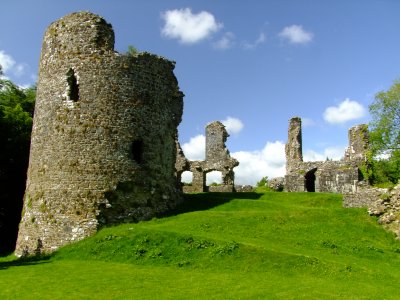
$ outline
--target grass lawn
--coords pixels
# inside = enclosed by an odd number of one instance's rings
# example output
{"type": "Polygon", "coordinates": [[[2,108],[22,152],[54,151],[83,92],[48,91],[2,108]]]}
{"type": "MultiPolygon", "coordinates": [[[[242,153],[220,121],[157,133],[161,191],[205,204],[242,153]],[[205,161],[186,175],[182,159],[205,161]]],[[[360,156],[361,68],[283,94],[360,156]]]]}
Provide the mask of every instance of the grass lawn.
{"type": "Polygon", "coordinates": [[[10,257],[0,258],[0,299],[322,299],[399,299],[400,273],[400,241],[396,241],[393,234],[386,232],[362,209],[347,209],[341,208],[341,195],[313,193],[261,193],[210,193],[186,195],[184,204],[170,216],[136,224],[127,224],[103,229],[94,236],[78,243],[63,248],[50,257],[23,261],[10,257]]]}

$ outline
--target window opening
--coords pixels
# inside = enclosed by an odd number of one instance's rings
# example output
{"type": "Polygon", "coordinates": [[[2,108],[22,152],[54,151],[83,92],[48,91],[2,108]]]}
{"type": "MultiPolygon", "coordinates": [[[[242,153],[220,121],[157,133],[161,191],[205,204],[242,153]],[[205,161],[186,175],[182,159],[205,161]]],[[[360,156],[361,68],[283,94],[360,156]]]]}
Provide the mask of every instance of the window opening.
{"type": "Polygon", "coordinates": [[[79,87],[78,82],[73,69],[70,69],[67,74],[67,80],[69,89],[68,92],[68,96],[69,100],[74,101],[76,101],[75,102],[79,100],[79,87]]]}
{"type": "Polygon", "coordinates": [[[193,181],[193,172],[189,171],[184,171],[183,173],[182,171],[181,178],[181,184],[182,182],[184,186],[185,185],[191,186],[193,181]]]}
{"type": "Polygon", "coordinates": [[[142,164],[143,162],[143,141],[141,140],[136,140],[132,142],[131,151],[132,157],[135,162],[139,164],[142,164]]]}
{"type": "Polygon", "coordinates": [[[207,186],[217,186],[222,184],[223,183],[222,176],[222,172],[218,171],[212,171],[206,174],[206,182],[207,186]]]}

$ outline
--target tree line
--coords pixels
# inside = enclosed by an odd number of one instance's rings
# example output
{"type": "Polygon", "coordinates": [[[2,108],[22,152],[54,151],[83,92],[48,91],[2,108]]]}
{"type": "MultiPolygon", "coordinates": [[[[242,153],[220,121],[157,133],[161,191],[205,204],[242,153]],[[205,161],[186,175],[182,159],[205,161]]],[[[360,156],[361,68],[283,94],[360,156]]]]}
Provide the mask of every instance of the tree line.
{"type": "Polygon", "coordinates": [[[26,175],[28,164],[31,132],[36,90],[35,86],[25,89],[19,87],[9,80],[3,78],[2,70],[0,65],[0,253],[7,253],[13,251],[15,243],[21,212],[26,179],[26,175]]]}

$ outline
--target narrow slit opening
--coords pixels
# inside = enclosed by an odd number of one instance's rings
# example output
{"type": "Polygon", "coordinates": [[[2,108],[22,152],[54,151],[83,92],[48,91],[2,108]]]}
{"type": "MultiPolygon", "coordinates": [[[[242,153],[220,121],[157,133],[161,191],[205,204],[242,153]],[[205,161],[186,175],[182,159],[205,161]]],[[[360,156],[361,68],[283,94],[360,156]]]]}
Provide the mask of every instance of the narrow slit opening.
{"type": "Polygon", "coordinates": [[[136,163],[141,164],[143,163],[143,141],[141,140],[136,140],[132,142],[131,149],[132,158],[136,163]]]}
{"type": "Polygon", "coordinates": [[[68,96],[69,100],[76,102],[79,101],[79,85],[73,69],[70,69],[67,74],[67,80],[69,89],[68,90],[68,96]]]}

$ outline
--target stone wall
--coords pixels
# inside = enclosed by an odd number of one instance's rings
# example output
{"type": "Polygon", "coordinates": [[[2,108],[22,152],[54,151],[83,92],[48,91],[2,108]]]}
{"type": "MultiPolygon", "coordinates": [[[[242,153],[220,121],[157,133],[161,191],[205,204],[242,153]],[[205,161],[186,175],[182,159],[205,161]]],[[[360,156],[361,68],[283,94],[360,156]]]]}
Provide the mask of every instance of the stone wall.
{"type": "Polygon", "coordinates": [[[395,186],[393,189],[381,188],[376,188],[361,184],[358,187],[356,192],[343,195],[343,206],[349,208],[367,208],[369,215],[378,217],[378,223],[384,226],[385,229],[394,233],[399,240],[400,238],[400,185],[395,186]]]}
{"type": "Polygon", "coordinates": [[[16,251],[16,255],[52,251],[65,244],[82,239],[95,233],[100,225],[148,219],[173,207],[181,200],[181,193],[175,175],[177,125],[181,122],[183,107],[183,96],[173,73],[174,63],[158,56],[146,53],[136,55],[120,54],[114,51],[114,34],[111,25],[99,16],[84,12],[69,15],[51,24],[45,34],[42,47],[27,183],[16,251]]]}
{"type": "Polygon", "coordinates": [[[183,190],[185,193],[208,192],[232,192],[235,190],[234,183],[234,173],[233,168],[239,164],[237,160],[231,157],[229,152],[225,145],[228,135],[224,125],[219,120],[206,125],[206,157],[205,161],[189,161],[185,158],[182,150],[178,144],[177,147],[177,152],[180,153],[177,158],[176,166],[179,182],[181,179],[181,174],[185,171],[191,171],[193,175],[192,184],[183,186],[183,190]],[[206,182],[206,174],[213,171],[220,171],[222,174],[222,184],[218,186],[211,186],[207,187],[206,182]]]}
{"type": "Polygon", "coordinates": [[[303,162],[302,151],[302,141],[301,118],[295,117],[289,121],[288,138],[288,142],[285,149],[286,155],[286,165],[285,190],[291,192],[322,192],[347,193],[356,191],[356,184],[363,179],[359,167],[366,162],[366,152],[368,144],[368,130],[366,125],[358,125],[349,129],[349,146],[345,153],[344,159],[340,161],[333,161],[329,160],[325,161],[307,162],[303,162]]]}
{"type": "Polygon", "coordinates": [[[362,182],[363,183],[357,184],[357,189],[353,192],[344,194],[343,197],[343,207],[350,208],[367,208],[372,206],[377,200],[381,199],[381,196],[387,193],[389,191],[386,189],[373,188],[366,184],[362,182]]]}

